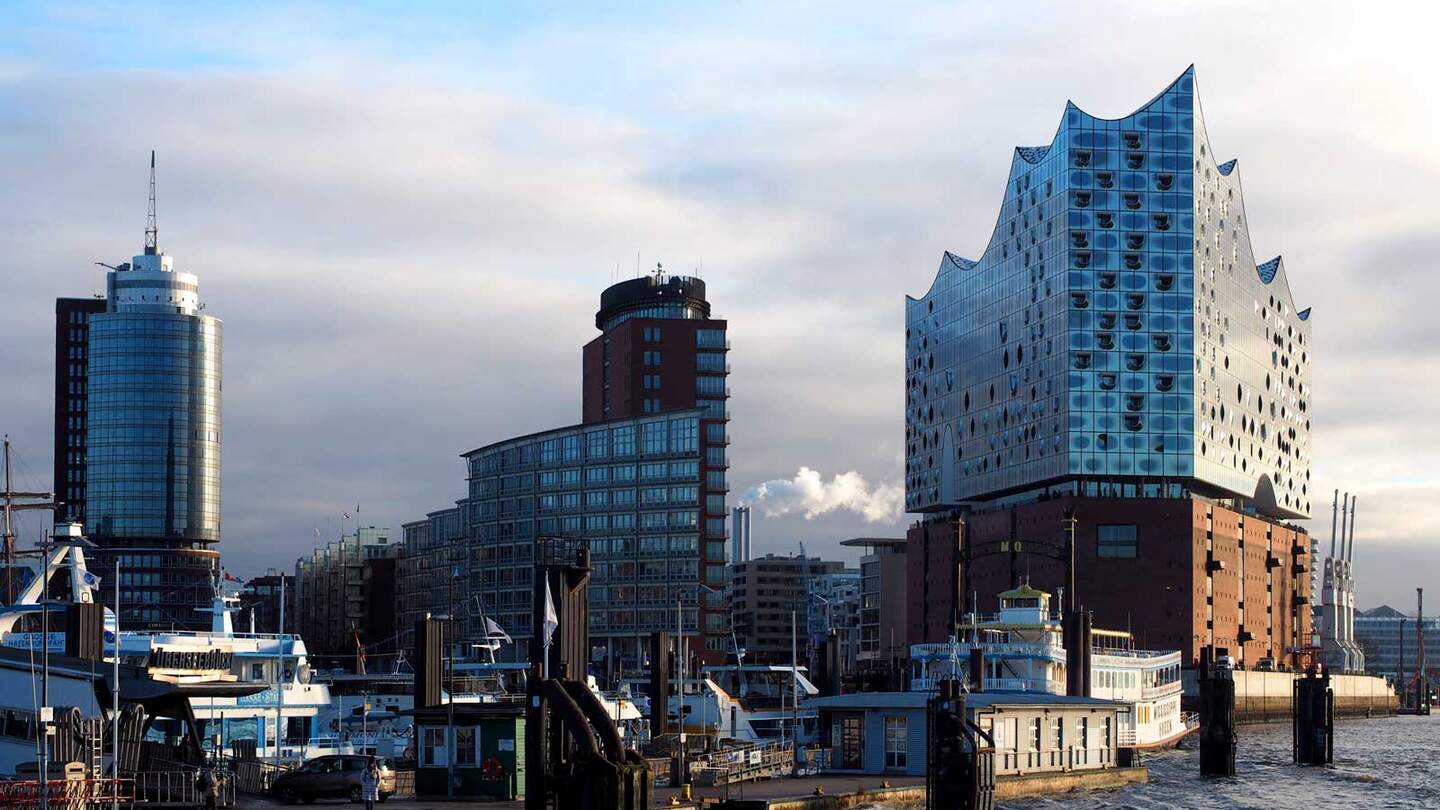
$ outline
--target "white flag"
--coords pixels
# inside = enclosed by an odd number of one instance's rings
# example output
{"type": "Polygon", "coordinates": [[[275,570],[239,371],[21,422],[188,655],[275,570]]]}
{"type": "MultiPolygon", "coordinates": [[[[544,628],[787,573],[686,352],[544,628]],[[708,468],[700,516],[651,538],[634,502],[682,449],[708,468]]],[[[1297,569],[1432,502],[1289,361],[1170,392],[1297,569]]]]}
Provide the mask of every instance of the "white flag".
{"type": "MultiPolygon", "coordinates": [[[[514,643],[511,638],[498,623],[489,617],[485,617],[485,630],[487,638],[503,638],[506,643],[514,643]]],[[[547,618],[551,614],[547,613],[547,618]]]]}
{"type": "Polygon", "coordinates": [[[545,585],[545,600],[543,620],[543,645],[548,648],[551,643],[551,639],[555,630],[558,626],[558,619],[547,577],[545,585]]]}
{"type": "Polygon", "coordinates": [[[92,589],[100,590],[101,578],[94,574],[87,571],[83,572],[81,579],[84,585],[92,589]]]}

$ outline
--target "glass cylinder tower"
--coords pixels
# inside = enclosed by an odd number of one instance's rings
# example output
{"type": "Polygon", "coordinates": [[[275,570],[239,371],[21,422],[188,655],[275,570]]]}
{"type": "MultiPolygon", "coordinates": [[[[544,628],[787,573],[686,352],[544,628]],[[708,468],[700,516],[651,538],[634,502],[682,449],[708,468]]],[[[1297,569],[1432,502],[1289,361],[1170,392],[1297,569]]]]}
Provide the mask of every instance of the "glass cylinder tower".
{"type": "Polygon", "coordinates": [[[196,609],[209,606],[211,577],[219,553],[212,547],[220,538],[221,397],[221,320],[203,313],[195,274],[174,271],[173,258],[158,251],[155,230],[152,216],[144,253],[108,273],[106,312],[90,317],[86,478],[88,531],[98,546],[103,571],[111,571],[113,555],[120,555],[122,619],[128,626],[175,627],[208,626],[210,619],[196,609]]]}

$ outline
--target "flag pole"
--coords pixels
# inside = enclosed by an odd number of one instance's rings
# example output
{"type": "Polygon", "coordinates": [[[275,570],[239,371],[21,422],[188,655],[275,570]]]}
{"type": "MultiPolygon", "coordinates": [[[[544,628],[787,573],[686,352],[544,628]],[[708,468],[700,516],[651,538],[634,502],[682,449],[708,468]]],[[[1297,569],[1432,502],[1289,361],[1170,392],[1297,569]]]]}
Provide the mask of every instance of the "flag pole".
{"type": "Polygon", "coordinates": [[[120,653],[120,555],[115,558],[115,582],[114,587],[115,611],[114,652],[112,698],[112,810],[119,810],[120,768],[120,653]]]}

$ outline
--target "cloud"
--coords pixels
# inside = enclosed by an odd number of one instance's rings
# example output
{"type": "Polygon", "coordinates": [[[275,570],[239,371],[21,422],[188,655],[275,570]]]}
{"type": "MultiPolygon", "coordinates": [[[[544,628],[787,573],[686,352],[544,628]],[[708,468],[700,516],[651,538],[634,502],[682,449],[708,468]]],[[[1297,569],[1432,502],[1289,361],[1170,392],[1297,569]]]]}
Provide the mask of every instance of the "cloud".
{"type": "Polygon", "coordinates": [[[779,551],[798,539],[827,557],[879,515],[900,524],[899,487],[903,469],[903,299],[928,289],[944,249],[977,256],[993,228],[1013,145],[1048,143],[1069,98],[1097,115],[1125,115],[1195,60],[1211,139],[1244,167],[1247,212],[1260,256],[1284,254],[1297,302],[1315,310],[1315,493],[1338,487],[1362,493],[1359,552],[1426,538],[1418,516],[1440,493],[1440,432],[1433,427],[1439,341],[1424,305],[1440,294],[1440,276],[1427,272],[1440,226],[1431,190],[1440,185],[1440,159],[1428,146],[1440,124],[1438,98],[1426,89],[1432,9],[1407,10],[1409,26],[1346,6],[1284,5],[1209,13],[1162,3],[1106,16],[1063,2],[1021,16],[982,4],[937,3],[929,7],[727,5],[722,13],[670,5],[661,12],[442,14],[422,2],[399,18],[338,6],[250,4],[234,12],[199,4],[64,19],[0,26],[0,155],[0,304],[0,422],[46,488],[52,409],[53,298],[95,292],[94,260],[123,260],[141,244],[148,150],[159,149],[161,245],[200,278],[202,298],[225,323],[224,554],[232,571],[291,565],[299,546],[359,500],[369,521],[395,526],[453,502],[467,487],[458,453],[486,443],[579,420],[579,347],[595,334],[592,315],[617,266],[703,267],[716,313],[729,320],[732,343],[730,482],[736,492],[765,481],[764,534],[779,551]],[[814,470],[850,470],[858,480],[838,485],[814,470]],[[804,460],[810,475],[772,481],[804,460]]]}
{"type": "Polygon", "coordinates": [[[767,481],[753,487],[739,498],[742,503],[759,506],[765,518],[801,514],[808,520],[837,511],[848,511],[860,516],[870,523],[894,523],[903,513],[904,489],[899,483],[883,483],[872,487],[861,474],[853,470],[835,475],[827,484],[818,471],[802,466],[792,479],[767,481]]]}

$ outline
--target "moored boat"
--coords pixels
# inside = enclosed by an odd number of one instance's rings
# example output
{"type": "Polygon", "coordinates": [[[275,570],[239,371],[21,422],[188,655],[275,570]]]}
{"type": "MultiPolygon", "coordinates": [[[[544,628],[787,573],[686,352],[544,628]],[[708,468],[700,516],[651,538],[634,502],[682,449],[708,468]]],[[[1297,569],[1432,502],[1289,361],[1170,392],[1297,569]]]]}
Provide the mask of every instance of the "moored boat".
{"type": "MultiPolygon", "coordinates": [[[[984,664],[983,689],[987,692],[1034,692],[1062,695],[1066,694],[1067,656],[1063,641],[1063,624],[1060,614],[1050,609],[1050,594],[1026,585],[1000,593],[1000,612],[991,616],[967,615],[962,626],[963,636],[944,643],[915,644],[911,648],[911,691],[931,691],[941,679],[953,678],[968,682],[968,663],[971,649],[981,649],[984,664]]],[[[1090,659],[1090,696],[1128,703],[1131,711],[1122,715],[1117,735],[1122,746],[1141,750],[1171,747],[1198,728],[1198,718],[1181,712],[1181,658],[1179,650],[1158,651],[1135,648],[1129,631],[1093,630],[1090,659]]]]}

